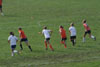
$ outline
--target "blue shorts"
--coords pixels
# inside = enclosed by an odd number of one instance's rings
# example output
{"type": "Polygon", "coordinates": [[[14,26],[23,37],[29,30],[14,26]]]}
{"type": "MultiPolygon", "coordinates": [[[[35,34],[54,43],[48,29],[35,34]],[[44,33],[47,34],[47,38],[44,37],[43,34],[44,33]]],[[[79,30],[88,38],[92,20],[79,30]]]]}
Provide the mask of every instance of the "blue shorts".
{"type": "Polygon", "coordinates": [[[2,8],[2,5],[0,5],[0,8],[2,8]]]}
{"type": "Polygon", "coordinates": [[[19,41],[22,42],[24,42],[22,41],[26,42],[29,40],[27,38],[23,38],[19,41]]]}
{"type": "Polygon", "coordinates": [[[16,45],[11,45],[11,49],[15,49],[16,47],[16,45]]]}

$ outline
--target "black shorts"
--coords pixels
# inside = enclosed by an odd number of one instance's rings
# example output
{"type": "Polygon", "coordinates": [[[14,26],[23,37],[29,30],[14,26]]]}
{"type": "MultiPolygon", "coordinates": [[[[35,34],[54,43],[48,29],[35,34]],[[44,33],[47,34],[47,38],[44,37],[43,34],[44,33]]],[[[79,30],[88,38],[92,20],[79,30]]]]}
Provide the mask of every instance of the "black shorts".
{"type": "Polygon", "coordinates": [[[67,38],[62,38],[61,41],[63,41],[67,40],[67,38]]]}
{"type": "Polygon", "coordinates": [[[89,30],[85,32],[85,36],[87,34],[91,34],[91,30],[89,30]]]}
{"type": "Polygon", "coordinates": [[[71,41],[72,40],[76,39],[76,36],[70,36],[71,41]]]}
{"type": "Polygon", "coordinates": [[[26,42],[29,40],[27,38],[23,38],[19,41],[21,42],[25,41],[26,42]]]}
{"type": "Polygon", "coordinates": [[[47,41],[48,41],[51,39],[49,38],[44,39],[47,41]]]}
{"type": "Polygon", "coordinates": [[[16,47],[16,45],[11,45],[11,49],[15,49],[16,47]]]}
{"type": "Polygon", "coordinates": [[[0,8],[2,8],[2,5],[0,5],[0,8]]]}

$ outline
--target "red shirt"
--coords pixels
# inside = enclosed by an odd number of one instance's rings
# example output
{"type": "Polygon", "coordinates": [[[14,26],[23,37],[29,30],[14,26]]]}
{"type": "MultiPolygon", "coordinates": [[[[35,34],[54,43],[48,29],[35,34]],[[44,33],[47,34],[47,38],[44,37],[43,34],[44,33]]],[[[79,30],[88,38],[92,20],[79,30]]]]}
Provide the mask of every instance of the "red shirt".
{"type": "Polygon", "coordinates": [[[85,23],[83,25],[86,31],[90,30],[89,26],[85,23]]]}
{"type": "Polygon", "coordinates": [[[2,0],[0,0],[0,5],[2,5],[2,0]]]}
{"type": "Polygon", "coordinates": [[[24,31],[20,30],[19,29],[20,38],[26,38],[26,34],[25,36],[24,31]]]}
{"type": "Polygon", "coordinates": [[[59,31],[61,35],[62,38],[66,38],[66,31],[62,28],[60,28],[59,31]]]}

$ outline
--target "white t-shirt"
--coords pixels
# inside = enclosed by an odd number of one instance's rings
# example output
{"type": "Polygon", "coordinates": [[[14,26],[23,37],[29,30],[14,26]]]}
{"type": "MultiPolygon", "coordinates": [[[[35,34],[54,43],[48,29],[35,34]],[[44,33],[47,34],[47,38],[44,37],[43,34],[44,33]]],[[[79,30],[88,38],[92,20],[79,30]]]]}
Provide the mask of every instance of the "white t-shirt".
{"type": "Polygon", "coordinates": [[[45,38],[50,38],[50,31],[52,30],[43,29],[42,34],[44,34],[45,38]]]}
{"type": "Polygon", "coordinates": [[[69,26],[69,31],[71,32],[71,36],[76,36],[76,31],[75,27],[71,26],[70,28],[69,26]]]}
{"type": "Polygon", "coordinates": [[[8,38],[9,41],[10,39],[10,45],[16,45],[16,41],[18,40],[16,36],[14,36],[10,35],[8,38]]]}

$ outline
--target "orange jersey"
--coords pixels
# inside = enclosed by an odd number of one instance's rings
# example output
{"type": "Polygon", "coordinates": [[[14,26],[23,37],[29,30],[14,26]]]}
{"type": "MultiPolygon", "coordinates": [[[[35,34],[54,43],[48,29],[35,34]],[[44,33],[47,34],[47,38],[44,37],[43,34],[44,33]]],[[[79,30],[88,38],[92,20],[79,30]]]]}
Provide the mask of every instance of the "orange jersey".
{"type": "Polygon", "coordinates": [[[2,5],[2,0],[0,0],[0,5],[2,5]]]}
{"type": "Polygon", "coordinates": [[[66,31],[62,28],[60,28],[59,31],[61,35],[62,38],[66,38],[66,31]]]}
{"type": "Polygon", "coordinates": [[[19,31],[20,37],[22,38],[26,38],[26,34],[25,36],[24,31],[20,30],[19,31]]]}

